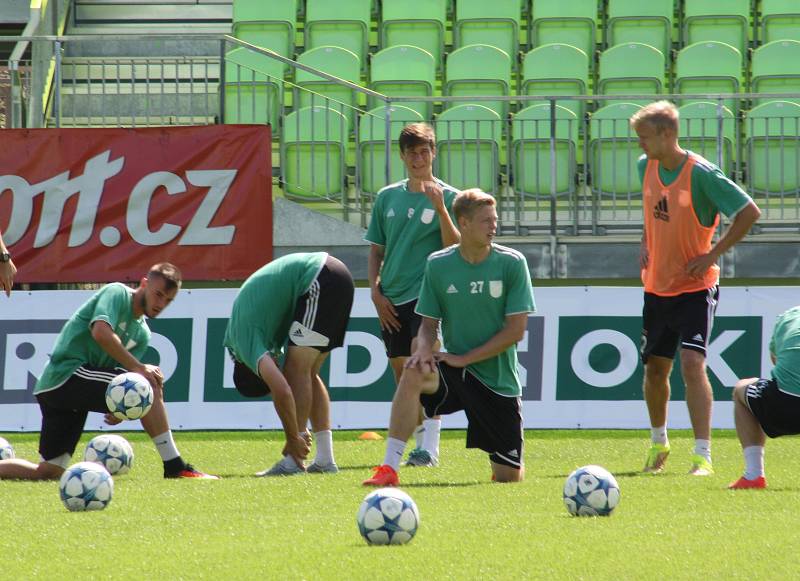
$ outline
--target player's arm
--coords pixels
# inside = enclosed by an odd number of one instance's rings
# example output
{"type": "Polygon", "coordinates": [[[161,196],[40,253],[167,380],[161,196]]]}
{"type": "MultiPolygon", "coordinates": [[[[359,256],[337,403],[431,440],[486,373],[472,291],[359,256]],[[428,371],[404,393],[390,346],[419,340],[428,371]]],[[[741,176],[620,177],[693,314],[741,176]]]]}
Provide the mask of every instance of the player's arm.
{"type": "Polygon", "coordinates": [[[269,387],[273,400],[275,408],[283,427],[286,441],[285,454],[292,456],[299,466],[303,466],[302,461],[308,455],[309,445],[300,434],[300,430],[297,422],[295,402],[292,394],[291,387],[273,359],[269,354],[265,354],[258,362],[258,370],[261,377],[269,387]]]}
{"type": "Polygon", "coordinates": [[[436,358],[434,354],[434,349],[437,343],[439,323],[438,319],[422,316],[420,327],[416,339],[416,349],[406,361],[404,365],[405,368],[415,367],[424,373],[433,373],[436,358]]]}
{"type": "Polygon", "coordinates": [[[453,367],[463,367],[496,356],[523,339],[527,326],[528,312],[507,315],[502,329],[483,344],[461,355],[457,355],[449,353],[440,353],[436,355],[437,361],[442,361],[453,367]]]}
{"type": "Polygon", "coordinates": [[[91,327],[91,334],[96,343],[111,357],[127,370],[141,374],[149,381],[154,390],[159,394],[163,388],[163,374],[157,366],[144,364],[125,348],[122,342],[109,323],[103,320],[95,320],[91,327]]]}
{"type": "Polygon", "coordinates": [[[438,216],[443,247],[447,247],[460,242],[460,234],[451,217],[447,207],[444,192],[437,182],[429,181],[424,181],[422,184],[422,191],[431,202],[438,216]]]}
{"type": "Polygon", "coordinates": [[[397,318],[397,313],[392,303],[382,292],[380,286],[380,271],[385,255],[385,246],[372,243],[368,257],[368,281],[370,286],[371,298],[374,304],[379,318],[379,322],[382,329],[392,331],[400,330],[400,324],[397,318]]]}
{"type": "MultiPolygon", "coordinates": [[[[14,277],[17,271],[17,270],[13,262],[9,259],[8,261],[0,262],[0,286],[5,292],[7,296],[10,296],[12,290],[14,277]]],[[[0,233],[0,253],[4,254],[8,252],[2,237],[2,233],[0,233]]]]}
{"type": "Polygon", "coordinates": [[[752,226],[758,219],[761,213],[757,205],[752,200],[738,212],[729,226],[708,254],[693,258],[687,264],[687,272],[691,276],[700,278],[723,254],[741,240],[749,231],[752,226]]]}

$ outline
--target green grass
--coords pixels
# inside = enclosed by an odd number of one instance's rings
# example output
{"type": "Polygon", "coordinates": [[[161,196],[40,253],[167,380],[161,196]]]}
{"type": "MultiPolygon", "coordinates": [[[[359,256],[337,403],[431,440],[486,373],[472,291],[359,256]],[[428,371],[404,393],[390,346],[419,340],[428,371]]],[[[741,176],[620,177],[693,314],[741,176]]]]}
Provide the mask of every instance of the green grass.
{"type": "MultiPolygon", "coordinates": [[[[199,467],[223,475],[222,481],[164,481],[157,453],[142,433],[128,433],[136,454],[133,471],[115,480],[114,500],[104,512],[69,513],[59,501],[56,483],[0,481],[0,523],[3,551],[0,579],[54,578],[75,575],[82,578],[191,579],[596,579],[796,578],[797,570],[795,534],[800,488],[794,471],[796,446],[790,438],[768,443],[768,491],[727,491],[724,486],[740,474],[742,462],[738,443],[732,431],[715,432],[713,448],[717,474],[708,478],[688,477],[691,438],[687,432],[671,432],[672,453],[664,475],[639,476],[646,446],[644,431],[527,431],[526,436],[527,478],[521,485],[492,485],[486,455],[465,448],[463,431],[445,431],[442,442],[442,466],[436,469],[401,469],[401,482],[420,507],[421,527],[409,546],[369,547],[358,534],[354,515],[367,490],[359,484],[383,457],[384,442],[358,441],[356,432],[335,432],[335,450],[341,473],[261,480],[250,475],[277,460],[282,445],[276,432],[176,433],[176,440],[184,456],[199,467]],[[562,506],[561,491],[566,475],[578,465],[598,463],[615,473],[622,492],[621,504],[610,518],[572,518],[562,506]]],[[[2,434],[15,445],[18,457],[36,458],[37,434],[2,434]]]]}

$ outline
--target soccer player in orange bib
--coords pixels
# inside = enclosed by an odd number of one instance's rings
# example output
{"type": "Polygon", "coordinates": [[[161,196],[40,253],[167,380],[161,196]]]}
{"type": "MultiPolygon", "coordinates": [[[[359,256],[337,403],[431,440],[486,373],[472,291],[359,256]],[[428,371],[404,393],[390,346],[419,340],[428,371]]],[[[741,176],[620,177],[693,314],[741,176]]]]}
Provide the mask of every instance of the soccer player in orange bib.
{"type": "Polygon", "coordinates": [[[679,117],[677,108],[669,101],[658,101],[645,106],[632,116],[630,123],[644,152],[638,163],[642,183],[644,222],[640,261],[644,289],[643,330],[641,354],[645,369],[644,392],[651,423],[651,442],[643,472],[657,473],[662,471],[670,449],[667,433],[667,412],[670,395],[669,378],[675,354],[680,345],[681,372],[686,388],[686,401],[695,439],[690,475],[706,476],[713,473],[710,449],[710,435],[713,396],[706,369],[706,351],[719,295],[719,257],[743,238],[760,215],[760,210],[750,197],[717,167],[696,153],[683,149],[678,142],[679,117]],[[714,242],[720,212],[731,220],[730,227],[714,242]]]}

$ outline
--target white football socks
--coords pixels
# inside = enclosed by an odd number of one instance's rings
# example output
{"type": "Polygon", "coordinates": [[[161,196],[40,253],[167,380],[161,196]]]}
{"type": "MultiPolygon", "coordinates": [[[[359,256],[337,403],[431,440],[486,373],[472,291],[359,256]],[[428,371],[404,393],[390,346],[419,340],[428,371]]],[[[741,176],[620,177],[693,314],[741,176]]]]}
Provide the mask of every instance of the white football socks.
{"type": "Polygon", "coordinates": [[[667,445],[668,443],[667,427],[665,425],[660,427],[651,427],[651,441],[656,444],[667,445]]]}
{"type": "Polygon", "coordinates": [[[753,480],[761,476],[765,476],[764,463],[764,446],[748,446],[743,449],[745,461],[745,470],[744,477],[749,480],[753,480]]]}
{"type": "Polygon", "coordinates": [[[387,446],[383,464],[391,466],[396,471],[398,470],[403,457],[406,445],[406,442],[390,437],[387,440],[387,446]]]}
{"type": "Polygon", "coordinates": [[[163,433],[152,438],[152,440],[161,458],[164,462],[174,459],[180,456],[180,455],[175,444],[171,430],[163,433]]]}
{"type": "Polygon", "coordinates": [[[424,423],[419,425],[415,428],[414,433],[415,444],[416,448],[422,448],[424,445],[425,428],[424,423]]]}
{"type": "Polygon", "coordinates": [[[422,446],[422,448],[429,452],[434,458],[438,459],[439,455],[440,434],[441,428],[441,419],[425,419],[423,423],[424,429],[424,436],[422,446]]]}
{"type": "Polygon", "coordinates": [[[322,430],[313,434],[316,447],[316,452],[314,461],[317,465],[324,466],[334,463],[332,435],[332,430],[322,430]]]}
{"type": "Polygon", "coordinates": [[[702,456],[710,463],[711,462],[710,445],[710,440],[702,439],[696,439],[695,442],[694,454],[702,456]]]}

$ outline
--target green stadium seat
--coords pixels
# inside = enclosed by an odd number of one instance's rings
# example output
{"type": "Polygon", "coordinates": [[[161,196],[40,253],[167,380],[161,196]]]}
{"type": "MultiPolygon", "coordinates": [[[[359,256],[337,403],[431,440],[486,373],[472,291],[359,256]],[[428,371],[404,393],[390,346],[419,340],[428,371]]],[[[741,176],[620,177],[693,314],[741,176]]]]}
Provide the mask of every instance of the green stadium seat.
{"type": "Polygon", "coordinates": [[[369,44],[369,35],[371,19],[371,0],[307,0],[305,30],[305,49],[307,50],[323,46],[337,46],[348,49],[358,56],[360,64],[365,70],[369,44]]]}
{"type": "Polygon", "coordinates": [[[346,185],[346,161],[348,142],[347,120],[340,112],[321,106],[303,108],[290,113],[285,117],[282,130],[281,149],[281,177],[286,197],[302,200],[342,199],[346,185]]]}
{"type": "MultiPolygon", "coordinates": [[[[606,95],[660,94],[665,85],[665,62],[664,55],[657,49],[649,45],[641,43],[627,43],[614,46],[601,53],[599,63],[597,94],[606,95]]],[[[641,101],[622,98],[621,100],[629,103],[641,101]]],[[[612,101],[604,101],[605,105],[612,101]]]]}
{"type": "Polygon", "coordinates": [[[720,167],[726,175],[732,175],[734,155],[734,146],[736,138],[736,119],[731,110],[724,106],[719,110],[718,103],[710,102],[695,102],[684,105],[679,108],[680,119],[679,140],[682,146],[699,154],[720,167]],[[722,121],[722,130],[720,135],[720,112],[722,121]],[[721,134],[721,149],[717,142],[721,134]]]}
{"type": "Polygon", "coordinates": [[[437,137],[437,154],[434,164],[434,173],[441,179],[459,189],[478,187],[488,193],[497,194],[500,163],[499,159],[502,136],[502,120],[496,111],[482,105],[465,104],[454,106],[440,114],[434,124],[437,137]]]}
{"type": "Polygon", "coordinates": [[[456,5],[456,17],[453,24],[454,49],[476,44],[484,44],[497,47],[505,52],[511,58],[512,66],[516,64],[519,51],[519,34],[521,14],[521,0],[493,0],[489,3],[485,0],[459,0],[456,5]]]}
{"type": "Polygon", "coordinates": [[[413,3],[406,0],[382,0],[382,18],[379,31],[380,41],[380,47],[385,48],[397,45],[410,45],[419,47],[427,51],[433,56],[437,69],[441,69],[441,64],[443,60],[445,39],[445,31],[447,20],[447,0],[429,0],[413,3]]]}
{"type": "Polygon", "coordinates": [[[297,19],[297,0],[234,0],[233,5],[233,14],[232,35],[237,38],[263,48],[267,48],[287,58],[294,58],[295,44],[295,35],[297,19]]]}
{"type": "MultiPolygon", "coordinates": [[[[777,40],[764,45],[753,51],[751,65],[751,91],[755,93],[800,93],[800,41],[794,40],[777,40]]],[[[787,97],[783,100],[800,103],[800,97],[787,97]]],[[[757,99],[754,103],[759,104],[770,99],[757,99]]]]}
{"type": "Polygon", "coordinates": [[[800,40],[800,4],[795,0],[761,0],[761,15],[760,28],[761,32],[760,39],[762,43],[768,43],[777,40],[783,40],[787,39],[800,40]]]}
{"type": "Polygon", "coordinates": [[[751,0],[690,0],[685,3],[682,30],[682,42],[685,46],[708,40],[714,40],[727,43],[739,50],[741,54],[746,54],[748,47],[748,32],[750,28],[750,18],[751,0]]]}
{"type": "MultiPolygon", "coordinates": [[[[297,69],[295,79],[294,103],[296,108],[301,108],[313,106],[323,106],[340,111],[348,119],[348,127],[352,127],[354,120],[354,111],[357,105],[357,96],[355,92],[346,87],[301,69],[297,69]]],[[[342,79],[356,84],[360,83],[360,65],[357,55],[347,49],[335,46],[322,46],[304,52],[297,58],[297,62],[311,67],[342,79]]]]}
{"type": "Polygon", "coordinates": [[[753,108],[744,119],[745,157],[747,164],[747,181],[748,191],[758,194],[773,195],[788,193],[797,194],[800,190],[800,118],[800,105],[794,102],[784,101],[770,101],[753,108]]]}
{"type": "MultiPolygon", "coordinates": [[[[586,95],[589,82],[589,58],[582,50],[571,45],[563,44],[548,44],[536,48],[528,52],[523,59],[521,73],[520,95],[586,95]]],[[[563,100],[556,103],[569,109],[582,119],[585,108],[585,101],[571,100],[563,100]]]]}
{"type": "Polygon", "coordinates": [[[224,122],[232,124],[269,124],[276,130],[278,126],[282,106],[283,84],[283,63],[262,54],[254,52],[244,47],[239,47],[228,52],[225,57],[225,81],[222,89],[224,93],[224,122]]]}
{"type": "Polygon", "coordinates": [[[596,34],[598,19],[598,0],[534,0],[531,11],[529,36],[532,49],[546,44],[559,43],[570,44],[584,51],[590,59],[590,67],[593,62],[596,43],[596,34]]]}
{"type": "Polygon", "coordinates": [[[592,189],[603,207],[603,198],[609,198],[613,209],[615,200],[641,196],[641,184],[637,167],[637,160],[643,154],[638,144],[638,137],[630,127],[629,119],[641,106],[633,103],[615,103],[599,109],[593,113],[590,119],[590,129],[589,154],[592,189]]]}
{"type": "Polygon", "coordinates": [[[606,33],[606,43],[608,47],[630,42],[636,42],[648,44],[656,48],[665,55],[670,54],[672,43],[673,17],[674,11],[673,0],[649,0],[645,3],[640,0],[609,0],[606,33]]]}
{"type": "Polygon", "coordinates": [[[390,168],[389,180],[386,179],[386,106],[379,106],[372,109],[360,117],[358,136],[359,167],[358,172],[359,179],[358,183],[360,191],[371,194],[375,194],[387,184],[396,182],[406,177],[405,165],[400,158],[398,142],[399,135],[403,127],[410,123],[423,121],[423,117],[416,111],[410,108],[399,105],[393,105],[389,109],[391,148],[389,152],[390,168]]]}
{"type": "MultiPolygon", "coordinates": [[[[444,86],[444,94],[450,96],[483,96],[487,95],[502,96],[509,95],[511,80],[511,64],[508,54],[504,51],[493,46],[478,44],[463,47],[454,51],[448,56],[446,64],[446,80],[444,86]]],[[[490,101],[486,100],[479,103],[494,110],[503,118],[507,117],[508,109],[508,101],[490,101]]]]}
{"type": "Polygon", "coordinates": [[[555,194],[573,193],[575,189],[576,153],[578,139],[579,119],[572,110],[556,105],[555,144],[555,175],[551,170],[551,108],[549,104],[539,104],[522,109],[513,117],[511,139],[512,184],[516,193],[523,196],[549,197],[551,193],[551,179],[555,177],[555,194]]]}
{"type": "MultiPolygon", "coordinates": [[[[686,94],[739,93],[744,83],[742,75],[743,66],[742,55],[735,47],[718,41],[704,41],[687,46],[679,51],[676,59],[674,83],[674,93],[686,94]]],[[[739,99],[726,99],[723,104],[733,112],[739,112],[739,99]]],[[[708,100],[704,98],[680,99],[683,104],[695,101],[708,100]]]]}
{"type": "MultiPolygon", "coordinates": [[[[433,56],[425,50],[415,46],[403,45],[396,45],[384,49],[372,55],[370,70],[370,88],[375,91],[391,97],[410,96],[432,96],[434,91],[436,75],[436,66],[433,56]]],[[[398,103],[415,110],[426,119],[431,119],[434,105],[430,102],[413,102],[406,101],[398,103]]],[[[370,99],[370,107],[374,107],[377,103],[370,99]]]]}

